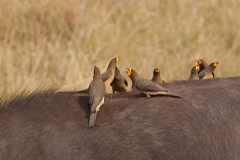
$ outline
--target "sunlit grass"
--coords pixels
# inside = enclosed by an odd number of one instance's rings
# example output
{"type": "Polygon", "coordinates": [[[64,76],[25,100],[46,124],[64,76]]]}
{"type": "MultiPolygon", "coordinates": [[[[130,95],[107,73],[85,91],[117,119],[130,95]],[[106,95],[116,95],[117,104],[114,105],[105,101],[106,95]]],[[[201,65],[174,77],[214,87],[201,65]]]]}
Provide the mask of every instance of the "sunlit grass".
{"type": "Polygon", "coordinates": [[[180,1],[174,0],[135,1],[71,0],[67,1],[53,0],[28,0],[24,1],[18,0],[0,0],[0,72],[0,93],[14,92],[26,88],[30,91],[35,90],[41,84],[49,83],[53,85],[57,84],[61,84],[62,90],[81,89],[86,88],[89,84],[92,78],[93,68],[95,65],[99,66],[102,72],[106,70],[109,60],[118,55],[121,57],[118,65],[123,75],[127,77],[125,73],[125,68],[130,67],[138,71],[139,75],[146,78],[151,78],[153,69],[157,67],[160,68],[163,79],[166,81],[187,79],[190,74],[190,69],[196,64],[195,60],[199,58],[203,58],[209,63],[215,61],[219,61],[220,63],[215,72],[216,77],[226,77],[239,75],[240,31],[240,1],[236,0],[231,0],[227,1],[221,0],[197,1],[184,0],[180,1]]]}

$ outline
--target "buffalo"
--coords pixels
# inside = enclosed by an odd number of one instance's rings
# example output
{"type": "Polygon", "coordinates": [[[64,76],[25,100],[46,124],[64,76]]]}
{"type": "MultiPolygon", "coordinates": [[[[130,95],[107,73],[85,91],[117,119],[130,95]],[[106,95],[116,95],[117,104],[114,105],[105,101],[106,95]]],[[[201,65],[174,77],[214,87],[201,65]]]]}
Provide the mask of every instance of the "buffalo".
{"type": "Polygon", "coordinates": [[[145,96],[141,92],[135,91],[109,96],[105,95],[105,105],[101,107],[94,128],[88,129],[88,122],[90,110],[88,103],[89,96],[82,94],[76,95],[65,93],[59,93],[51,89],[41,92],[35,92],[27,96],[19,96],[5,102],[0,105],[0,160],[25,160],[29,159],[40,160],[74,160],[85,159],[89,160],[108,159],[120,160],[129,159],[137,159],[142,160],[155,159],[174,160],[178,159],[187,160],[235,160],[240,159],[240,78],[238,77],[196,81],[176,81],[169,83],[164,83],[162,86],[171,90],[171,91],[182,95],[182,98],[178,98],[163,96],[155,96],[150,98],[140,99],[145,96]]]}

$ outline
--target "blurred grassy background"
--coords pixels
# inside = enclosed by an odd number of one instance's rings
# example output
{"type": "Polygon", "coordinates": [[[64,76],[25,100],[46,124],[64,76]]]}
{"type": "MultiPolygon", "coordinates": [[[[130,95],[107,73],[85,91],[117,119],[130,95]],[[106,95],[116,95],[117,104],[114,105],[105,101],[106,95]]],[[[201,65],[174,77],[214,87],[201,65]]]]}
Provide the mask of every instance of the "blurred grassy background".
{"type": "Polygon", "coordinates": [[[84,89],[88,86],[92,79],[94,65],[98,65],[103,73],[111,59],[119,54],[120,58],[118,65],[123,75],[127,77],[125,71],[127,67],[137,70],[140,76],[150,79],[154,68],[160,68],[162,77],[166,81],[187,79],[190,74],[190,69],[196,64],[195,60],[202,57],[209,63],[216,61],[220,62],[215,72],[216,77],[226,77],[239,75],[240,47],[240,0],[211,0],[205,1],[179,0],[153,0],[149,1],[141,0],[136,1],[124,0],[119,1],[105,0],[70,0],[66,1],[56,0],[0,0],[0,93],[4,94],[26,89],[33,92],[40,84],[56,85],[60,86],[61,90],[84,89]]]}

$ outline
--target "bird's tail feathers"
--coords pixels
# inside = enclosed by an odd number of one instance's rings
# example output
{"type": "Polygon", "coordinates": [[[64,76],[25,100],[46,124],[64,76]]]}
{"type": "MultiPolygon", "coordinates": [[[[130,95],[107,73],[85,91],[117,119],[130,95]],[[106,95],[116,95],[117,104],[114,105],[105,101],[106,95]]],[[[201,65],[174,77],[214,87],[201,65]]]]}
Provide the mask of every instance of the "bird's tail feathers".
{"type": "Polygon", "coordinates": [[[167,94],[165,95],[174,97],[178,98],[182,98],[182,96],[176,93],[171,92],[167,92],[167,94]]]}
{"type": "Polygon", "coordinates": [[[93,112],[91,112],[89,120],[89,128],[95,127],[94,126],[96,119],[97,115],[97,111],[93,112]]]}

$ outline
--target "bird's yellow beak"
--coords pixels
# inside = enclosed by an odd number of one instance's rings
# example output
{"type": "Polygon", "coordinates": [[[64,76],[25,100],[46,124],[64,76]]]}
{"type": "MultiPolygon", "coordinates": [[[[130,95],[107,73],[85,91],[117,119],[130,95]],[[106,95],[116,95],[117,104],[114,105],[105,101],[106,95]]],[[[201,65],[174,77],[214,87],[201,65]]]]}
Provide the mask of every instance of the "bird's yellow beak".
{"type": "Polygon", "coordinates": [[[219,63],[220,62],[215,62],[214,64],[215,68],[219,63]]]}
{"type": "Polygon", "coordinates": [[[199,70],[199,65],[198,63],[195,67],[196,70],[199,70]]]}
{"type": "Polygon", "coordinates": [[[118,62],[120,57],[121,56],[117,56],[115,60],[117,61],[115,62],[118,62]]]}
{"type": "Polygon", "coordinates": [[[157,68],[156,67],[154,72],[159,72],[161,71],[157,68]]]}
{"type": "Polygon", "coordinates": [[[196,60],[197,63],[200,64],[201,64],[201,61],[200,60],[196,60]]]}
{"type": "Polygon", "coordinates": [[[126,73],[130,76],[132,72],[130,68],[127,68],[126,73]]]}

